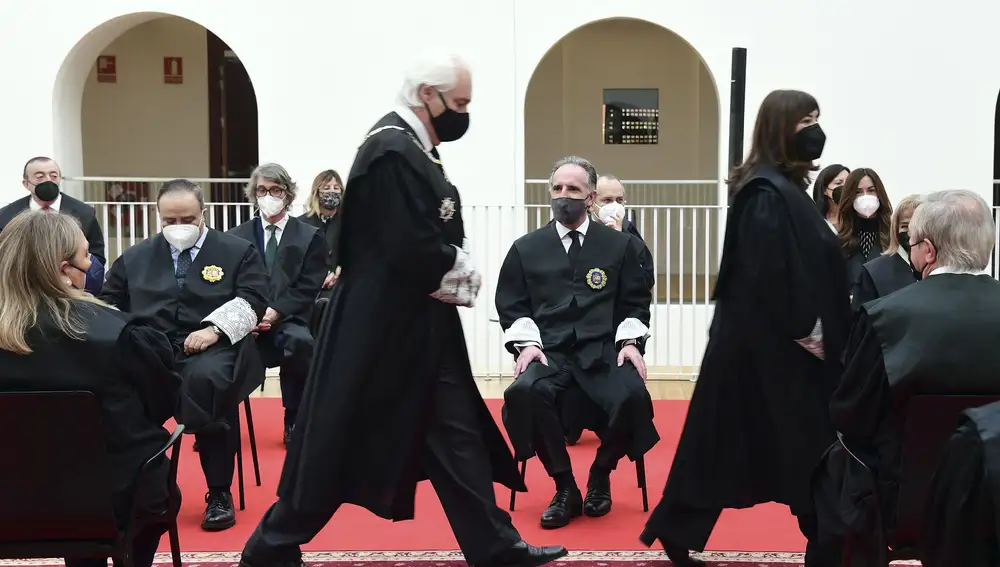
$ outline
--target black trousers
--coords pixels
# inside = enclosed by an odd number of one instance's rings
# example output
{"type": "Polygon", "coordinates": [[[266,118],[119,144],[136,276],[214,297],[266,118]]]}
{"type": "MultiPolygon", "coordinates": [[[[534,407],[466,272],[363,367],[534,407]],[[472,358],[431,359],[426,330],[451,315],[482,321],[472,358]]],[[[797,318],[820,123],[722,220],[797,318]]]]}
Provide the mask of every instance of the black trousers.
{"type": "MultiPolygon", "coordinates": [[[[572,471],[572,463],[566,446],[564,425],[561,415],[566,411],[588,415],[590,423],[607,424],[607,418],[599,406],[588,398],[574,379],[572,363],[566,362],[555,375],[538,380],[532,386],[533,443],[537,455],[550,477],[572,471]],[[566,402],[578,406],[571,408],[562,407],[566,402]]],[[[619,461],[626,455],[629,432],[595,425],[601,443],[596,454],[593,467],[609,471],[615,470],[619,461]]]]}
{"type": "Polygon", "coordinates": [[[215,424],[195,434],[200,462],[205,476],[207,486],[210,491],[230,492],[235,471],[235,458],[238,446],[241,442],[240,425],[240,409],[238,404],[233,410],[228,411],[223,421],[215,424]]]}
{"type": "Polygon", "coordinates": [[[292,320],[280,322],[275,328],[259,336],[257,342],[261,358],[266,368],[280,367],[280,386],[283,406],[286,410],[286,425],[293,425],[287,421],[294,418],[301,404],[314,348],[314,339],[309,329],[304,325],[292,320]]]}
{"type": "MultiPolygon", "coordinates": [[[[507,513],[496,505],[490,455],[483,438],[476,406],[469,402],[478,396],[474,384],[469,383],[455,353],[447,349],[442,361],[435,393],[434,409],[428,429],[423,457],[423,468],[438,496],[459,545],[469,563],[480,563],[522,540],[507,513]]],[[[308,513],[296,510],[286,501],[279,499],[265,514],[246,545],[243,556],[262,565],[275,561],[297,561],[301,555],[299,546],[308,542],[329,522],[336,510],[320,513],[308,513]]]]}
{"type": "MultiPolygon", "coordinates": [[[[656,533],[647,533],[664,543],[670,543],[694,551],[703,551],[721,513],[721,509],[706,509],[677,504],[669,504],[666,513],[659,517],[663,521],[656,526],[656,533]]],[[[817,523],[815,515],[809,513],[796,515],[801,532],[807,539],[805,567],[838,567],[840,563],[839,549],[834,546],[819,544],[817,536],[817,523]]]]}

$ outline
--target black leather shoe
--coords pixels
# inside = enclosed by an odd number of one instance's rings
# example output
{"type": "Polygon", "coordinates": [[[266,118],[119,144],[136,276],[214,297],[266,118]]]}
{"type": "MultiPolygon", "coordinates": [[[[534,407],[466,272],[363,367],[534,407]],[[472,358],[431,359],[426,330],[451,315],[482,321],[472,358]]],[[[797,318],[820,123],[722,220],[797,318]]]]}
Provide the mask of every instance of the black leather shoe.
{"type": "Polygon", "coordinates": [[[600,517],[610,513],[612,506],[610,480],[609,476],[603,474],[591,475],[588,481],[586,497],[583,506],[583,513],[589,517],[600,517]]]}
{"type": "Polygon", "coordinates": [[[479,563],[473,567],[537,567],[565,556],[568,552],[565,547],[559,546],[537,547],[531,546],[522,540],[510,548],[496,555],[485,562],[479,563]]]}
{"type": "Polygon", "coordinates": [[[289,445],[291,441],[291,437],[294,429],[294,425],[285,424],[283,432],[283,442],[285,446],[289,445]]]}
{"type": "Polygon", "coordinates": [[[541,514],[540,524],[543,529],[554,529],[563,527],[569,524],[573,518],[581,516],[583,507],[582,496],[578,488],[574,486],[570,488],[558,490],[551,501],[549,507],[541,514]]]}
{"type": "Polygon", "coordinates": [[[675,567],[703,567],[707,564],[702,560],[690,557],[689,550],[658,537],[645,530],[640,534],[639,540],[649,548],[658,540],[660,541],[668,558],[675,567]]]}
{"type": "Polygon", "coordinates": [[[234,526],[236,522],[232,494],[229,492],[215,491],[211,491],[206,497],[207,506],[201,526],[204,531],[220,531],[228,529],[234,526]]]}
{"type": "Polygon", "coordinates": [[[307,567],[304,561],[300,559],[295,561],[289,560],[269,560],[265,561],[258,558],[249,557],[244,554],[241,557],[238,567],[307,567]]]}

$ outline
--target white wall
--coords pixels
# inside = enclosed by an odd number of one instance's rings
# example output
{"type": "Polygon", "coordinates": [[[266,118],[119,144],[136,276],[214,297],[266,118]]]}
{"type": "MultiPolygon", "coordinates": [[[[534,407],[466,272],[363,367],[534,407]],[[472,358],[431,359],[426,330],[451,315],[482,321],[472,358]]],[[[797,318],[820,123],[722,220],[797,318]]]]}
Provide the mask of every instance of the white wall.
{"type": "MultiPolygon", "coordinates": [[[[793,0],[678,0],[673,2],[578,0],[484,2],[466,10],[428,9],[425,5],[398,1],[388,10],[384,3],[241,0],[103,0],[78,4],[64,0],[9,1],[0,8],[0,63],[7,69],[8,83],[0,116],[7,132],[0,139],[0,173],[10,180],[0,193],[1,202],[24,194],[17,183],[23,161],[31,155],[54,153],[68,174],[82,172],[79,117],[81,89],[97,55],[122,32],[160,12],[182,16],[209,27],[239,54],[253,80],[260,107],[260,159],[281,161],[300,176],[332,165],[346,170],[366,129],[391,103],[402,63],[421,38],[450,33],[444,45],[464,54],[475,68],[475,86],[472,127],[467,138],[442,150],[449,172],[471,201],[499,203],[519,200],[524,167],[521,112],[528,81],[545,52],[565,34],[586,23],[608,17],[638,17],[665,26],[692,44],[702,55],[720,90],[722,141],[728,129],[730,48],[739,45],[749,48],[747,101],[751,114],[768,90],[790,86],[810,91],[820,100],[829,141],[826,154],[828,160],[877,168],[893,196],[945,187],[969,187],[990,195],[994,117],[1000,82],[992,26],[1000,17],[1000,5],[976,0],[961,0],[907,11],[895,0],[846,0],[836,3],[793,0]],[[45,26],[27,25],[45,13],[45,26]]],[[[721,143],[719,161],[723,165],[726,143],[721,143]]]]}

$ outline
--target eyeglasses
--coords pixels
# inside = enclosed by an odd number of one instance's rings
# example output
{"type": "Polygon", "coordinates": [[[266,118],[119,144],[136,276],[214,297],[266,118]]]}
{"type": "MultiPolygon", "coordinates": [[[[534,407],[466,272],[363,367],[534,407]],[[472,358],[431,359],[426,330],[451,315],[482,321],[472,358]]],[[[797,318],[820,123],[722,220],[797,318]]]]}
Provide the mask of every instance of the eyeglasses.
{"type": "Polygon", "coordinates": [[[262,186],[258,186],[255,191],[257,197],[263,197],[267,195],[274,197],[282,197],[286,194],[286,189],[281,186],[277,186],[269,188],[262,186]]]}

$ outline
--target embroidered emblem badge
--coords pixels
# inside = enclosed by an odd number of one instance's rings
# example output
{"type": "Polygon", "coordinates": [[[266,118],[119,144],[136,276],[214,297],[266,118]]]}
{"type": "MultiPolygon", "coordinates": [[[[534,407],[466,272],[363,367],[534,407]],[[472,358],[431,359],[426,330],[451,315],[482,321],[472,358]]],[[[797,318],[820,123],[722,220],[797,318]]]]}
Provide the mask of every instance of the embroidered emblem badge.
{"type": "Polygon", "coordinates": [[[204,268],[201,273],[204,280],[213,283],[219,282],[224,277],[224,273],[221,267],[213,265],[211,265],[204,268]]]}
{"type": "Polygon", "coordinates": [[[589,270],[586,277],[587,283],[592,289],[597,290],[603,289],[607,284],[607,275],[602,269],[594,268],[589,270]]]}
{"type": "Polygon", "coordinates": [[[452,220],[456,212],[455,201],[450,198],[446,198],[442,200],[439,210],[440,214],[440,219],[445,222],[452,220]]]}

